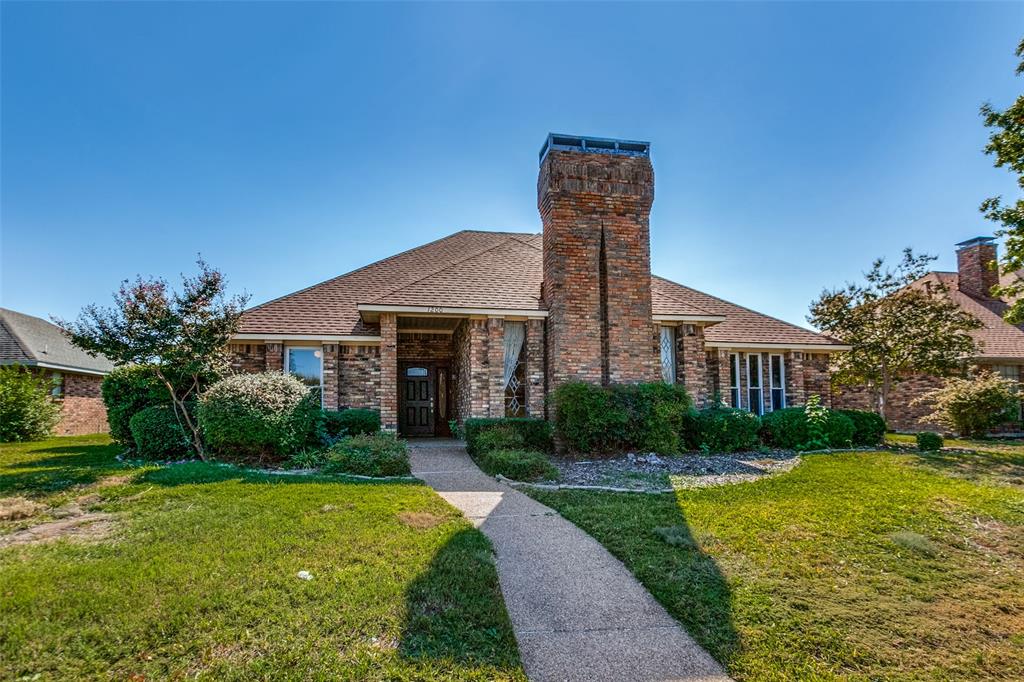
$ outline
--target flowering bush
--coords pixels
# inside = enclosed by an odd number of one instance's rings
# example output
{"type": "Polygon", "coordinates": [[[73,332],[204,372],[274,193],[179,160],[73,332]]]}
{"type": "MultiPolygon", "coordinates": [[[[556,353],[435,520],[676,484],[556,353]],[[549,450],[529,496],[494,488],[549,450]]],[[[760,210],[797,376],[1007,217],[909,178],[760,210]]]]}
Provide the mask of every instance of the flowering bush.
{"type": "Polygon", "coordinates": [[[928,392],[915,400],[913,404],[931,404],[934,410],[926,420],[954,430],[962,436],[975,437],[986,435],[992,428],[1017,418],[1015,413],[1020,398],[1016,392],[1016,384],[986,369],[969,378],[949,378],[943,387],[928,392]]]}

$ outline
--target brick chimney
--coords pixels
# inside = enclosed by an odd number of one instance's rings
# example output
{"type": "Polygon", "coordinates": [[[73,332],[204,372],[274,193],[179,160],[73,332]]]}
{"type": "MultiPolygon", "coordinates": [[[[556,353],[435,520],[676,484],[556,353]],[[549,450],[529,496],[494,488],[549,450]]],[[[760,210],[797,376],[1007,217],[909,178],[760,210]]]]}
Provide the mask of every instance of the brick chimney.
{"type": "Polygon", "coordinates": [[[991,298],[990,292],[992,287],[998,284],[999,280],[998,272],[994,267],[993,263],[997,257],[997,248],[993,237],[977,237],[957,244],[958,276],[958,288],[963,292],[978,298],[991,298]]]}
{"type": "Polygon", "coordinates": [[[653,200],[654,181],[648,143],[622,140],[550,134],[541,150],[538,184],[538,208],[543,222],[543,296],[550,313],[547,322],[547,377],[549,390],[570,380],[604,385],[658,380],[660,374],[654,350],[651,300],[649,216],[653,200]]]}

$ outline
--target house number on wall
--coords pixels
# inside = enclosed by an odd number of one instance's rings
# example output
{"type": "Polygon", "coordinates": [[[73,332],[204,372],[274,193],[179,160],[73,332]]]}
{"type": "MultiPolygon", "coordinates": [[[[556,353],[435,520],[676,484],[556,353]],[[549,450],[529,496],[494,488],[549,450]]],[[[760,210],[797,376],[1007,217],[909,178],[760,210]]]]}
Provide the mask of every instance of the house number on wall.
{"type": "Polygon", "coordinates": [[[430,313],[442,313],[444,309],[442,308],[444,307],[434,306],[428,306],[427,308],[427,312],[430,313]]]}

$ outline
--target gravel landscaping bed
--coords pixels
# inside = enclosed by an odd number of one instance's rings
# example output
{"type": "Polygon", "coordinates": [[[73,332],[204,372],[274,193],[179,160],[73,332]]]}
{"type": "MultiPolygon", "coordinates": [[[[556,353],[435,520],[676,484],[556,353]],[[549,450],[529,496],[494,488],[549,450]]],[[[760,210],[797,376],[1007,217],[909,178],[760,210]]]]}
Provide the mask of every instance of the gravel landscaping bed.
{"type": "Polygon", "coordinates": [[[767,451],[708,455],[689,453],[673,457],[664,457],[653,454],[645,455],[630,454],[617,458],[574,462],[558,459],[551,460],[560,473],[558,484],[566,486],[603,486],[641,491],[655,489],[707,487],[755,480],[765,476],[790,470],[800,462],[799,455],[790,451],[767,451]]]}

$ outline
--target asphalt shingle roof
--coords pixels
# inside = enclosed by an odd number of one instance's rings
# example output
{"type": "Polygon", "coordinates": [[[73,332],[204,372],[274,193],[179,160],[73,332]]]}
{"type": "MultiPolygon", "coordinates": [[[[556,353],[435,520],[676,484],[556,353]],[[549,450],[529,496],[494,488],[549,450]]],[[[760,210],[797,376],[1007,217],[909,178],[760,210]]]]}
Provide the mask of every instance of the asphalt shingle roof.
{"type": "Polygon", "coordinates": [[[979,347],[978,357],[982,359],[1024,359],[1024,329],[1006,322],[1002,316],[1010,305],[1003,300],[976,298],[958,289],[958,274],[954,272],[933,272],[924,278],[933,277],[946,287],[949,296],[960,308],[980,321],[983,326],[971,333],[979,347]]]}
{"type": "MultiPolygon", "coordinates": [[[[376,335],[379,328],[361,321],[357,305],[440,306],[448,308],[496,308],[522,310],[541,310],[542,242],[541,234],[473,231],[462,231],[248,310],[244,315],[239,332],[248,334],[343,335],[376,335]]],[[[833,345],[839,343],[829,338],[656,276],[652,278],[652,312],[656,315],[726,316],[726,320],[707,328],[707,340],[719,342],[833,345]]]]}
{"type": "Polygon", "coordinates": [[[114,366],[105,356],[93,357],[70,343],[57,326],[43,319],[14,311],[0,308],[0,364],[46,365],[94,372],[109,373],[114,366]]]}

